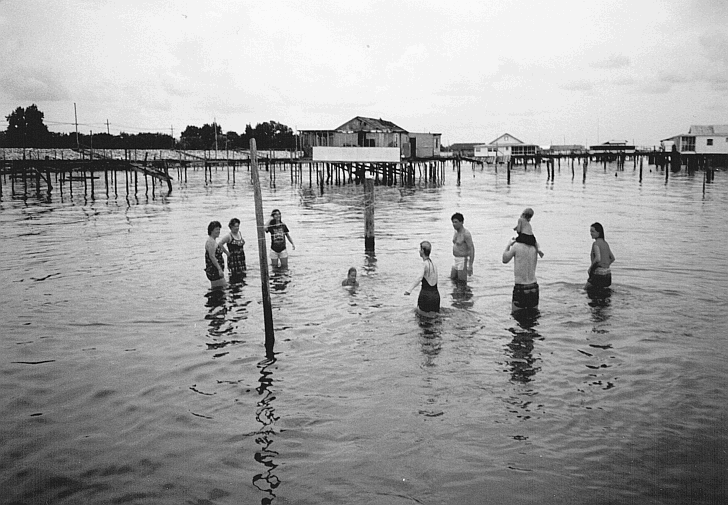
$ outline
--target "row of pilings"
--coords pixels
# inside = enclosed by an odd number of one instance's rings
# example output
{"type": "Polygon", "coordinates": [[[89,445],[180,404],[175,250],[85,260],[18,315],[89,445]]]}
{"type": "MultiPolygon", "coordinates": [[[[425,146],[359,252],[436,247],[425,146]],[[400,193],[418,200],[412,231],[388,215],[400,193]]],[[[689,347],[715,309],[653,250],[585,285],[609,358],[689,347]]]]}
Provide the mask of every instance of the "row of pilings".
{"type": "MultiPolygon", "coordinates": [[[[365,177],[372,177],[375,185],[413,185],[420,183],[439,185],[445,182],[446,164],[451,162],[456,178],[456,184],[460,184],[463,165],[478,166],[494,166],[496,171],[505,167],[510,184],[510,172],[517,167],[528,168],[546,166],[549,179],[563,164],[570,165],[573,179],[578,169],[585,181],[589,164],[604,167],[616,163],[618,171],[631,163],[636,170],[639,165],[641,181],[644,161],[666,172],[680,170],[683,165],[690,172],[701,170],[706,173],[706,182],[712,182],[716,167],[728,167],[728,155],[682,154],[675,152],[649,151],[631,153],[548,155],[515,155],[503,161],[488,163],[485,159],[463,157],[410,160],[393,163],[379,162],[321,162],[291,158],[259,158],[259,167],[269,173],[269,184],[275,188],[280,176],[290,178],[291,184],[314,186],[323,192],[325,187],[363,183],[365,177]]],[[[72,193],[74,183],[83,182],[84,192],[94,195],[99,193],[119,195],[121,191],[127,195],[171,193],[174,172],[179,183],[187,183],[187,170],[204,169],[205,184],[219,178],[222,169],[226,172],[228,181],[235,182],[239,170],[244,170],[249,178],[250,159],[213,159],[202,156],[192,160],[172,159],[147,159],[148,153],[141,162],[136,154],[129,152],[121,159],[91,156],[87,159],[29,159],[0,161],[0,194],[50,191],[54,186],[72,193]]]]}

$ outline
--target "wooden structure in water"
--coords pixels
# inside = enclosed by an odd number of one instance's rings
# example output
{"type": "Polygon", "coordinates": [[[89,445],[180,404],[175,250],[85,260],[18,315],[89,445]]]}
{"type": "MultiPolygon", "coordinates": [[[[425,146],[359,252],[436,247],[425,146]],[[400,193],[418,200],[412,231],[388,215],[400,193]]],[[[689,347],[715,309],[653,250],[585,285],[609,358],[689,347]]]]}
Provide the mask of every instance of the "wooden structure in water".
{"type": "MultiPolygon", "coordinates": [[[[120,188],[128,194],[171,192],[175,178],[179,183],[186,183],[188,170],[205,169],[205,183],[218,177],[221,170],[226,171],[228,181],[235,182],[238,170],[250,171],[251,161],[247,150],[215,153],[204,151],[181,151],[169,150],[164,153],[151,150],[139,152],[130,150],[109,154],[99,150],[81,149],[54,151],[49,156],[49,150],[28,150],[29,154],[8,159],[4,151],[0,163],[0,194],[50,191],[54,187],[73,191],[74,184],[83,183],[84,192],[101,192],[119,194],[120,188]]],[[[506,169],[510,180],[510,172],[520,167],[525,170],[546,165],[550,178],[562,165],[571,166],[572,176],[578,168],[586,179],[586,168],[591,164],[607,168],[607,164],[616,163],[619,171],[629,164],[641,170],[645,160],[659,169],[675,172],[684,166],[689,171],[704,170],[709,183],[716,168],[728,168],[728,154],[682,154],[672,151],[651,150],[628,153],[543,153],[513,156],[496,164],[483,157],[438,157],[387,162],[353,162],[319,161],[296,157],[297,153],[286,152],[287,157],[275,157],[272,152],[259,154],[257,159],[261,171],[269,172],[269,184],[274,187],[282,175],[293,184],[315,186],[323,192],[325,187],[364,183],[370,177],[374,185],[389,186],[410,186],[418,184],[438,185],[445,183],[447,166],[456,177],[456,183],[460,185],[462,165],[469,164],[472,168],[490,166],[506,169]]]]}

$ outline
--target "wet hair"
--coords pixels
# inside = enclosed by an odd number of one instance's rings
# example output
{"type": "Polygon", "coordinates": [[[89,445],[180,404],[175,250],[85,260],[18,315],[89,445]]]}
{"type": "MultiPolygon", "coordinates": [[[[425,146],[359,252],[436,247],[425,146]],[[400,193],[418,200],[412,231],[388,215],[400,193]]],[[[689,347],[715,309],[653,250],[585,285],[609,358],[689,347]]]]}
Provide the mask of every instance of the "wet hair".
{"type": "Polygon", "coordinates": [[[529,220],[533,217],[534,213],[534,212],[532,208],[527,208],[523,211],[522,215],[528,220],[529,220]]]}
{"type": "Polygon", "coordinates": [[[218,221],[211,221],[208,226],[208,235],[211,235],[215,228],[222,228],[222,226],[220,222],[218,221]]]}
{"type": "Polygon", "coordinates": [[[463,221],[464,223],[464,217],[461,213],[457,212],[452,215],[451,220],[455,220],[456,219],[462,223],[463,221]]]}
{"type": "Polygon", "coordinates": [[[425,255],[425,256],[429,257],[432,247],[429,241],[423,241],[419,244],[421,249],[425,255]]]}
{"type": "Polygon", "coordinates": [[[229,225],[227,226],[231,227],[235,225],[239,225],[240,224],[240,220],[237,218],[233,218],[229,221],[229,225]]]}
{"type": "Polygon", "coordinates": [[[598,233],[598,237],[596,238],[600,238],[605,239],[604,229],[602,225],[598,222],[596,222],[591,225],[598,233]]]}
{"type": "Polygon", "coordinates": [[[273,209],[271,213],[271,217],[272,216],[277,213],[281,214],[279,209],[273,209]]]}
{"type": "Polygon", "coordinates": [[[352,273],[356,274],[357,273],[357,269],[354,267],[350,267],[348,271],[347,276],[351,275],[352,273]]]}

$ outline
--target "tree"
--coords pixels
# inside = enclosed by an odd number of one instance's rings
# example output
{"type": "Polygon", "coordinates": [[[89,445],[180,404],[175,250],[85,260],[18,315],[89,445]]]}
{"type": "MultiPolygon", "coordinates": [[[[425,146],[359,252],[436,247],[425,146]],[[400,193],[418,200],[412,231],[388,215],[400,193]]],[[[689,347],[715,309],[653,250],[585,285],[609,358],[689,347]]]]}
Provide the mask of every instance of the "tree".
{"type": "Polygon", "coordinates": [[[44,113],[39,110],[35,104],[24,109],[19,107],[6,117],[8,124],[5,141],[8,146],[15,147],[46,147],[51,137],[47,127],[43,121],[44,117],[44,113]]]}

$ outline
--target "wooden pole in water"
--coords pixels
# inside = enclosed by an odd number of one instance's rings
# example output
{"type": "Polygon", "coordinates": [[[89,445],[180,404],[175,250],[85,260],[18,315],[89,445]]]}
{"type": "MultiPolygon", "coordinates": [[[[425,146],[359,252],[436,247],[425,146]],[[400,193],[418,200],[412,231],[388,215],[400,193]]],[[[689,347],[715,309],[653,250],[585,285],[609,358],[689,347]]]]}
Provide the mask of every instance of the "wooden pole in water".
{"type": "Polygon", "coordinates": [[[257,229],[259,260],[261,273],[261,283],[264,313],[265,335],[265,343],[266,353],[269,358],[272,357],[275,340],[274,333],[270,295],[269,276],[262,201],[257,162],[257,151],[255,139],[250,139],[251,165],[251,176],[253,184],[257,229]]]}
{"type": "Polygon", "coordinates": [[[364,177],[364,190],[365,196],[364,200],[365,206],[365,252],[374,252],[375,248],[374,219],[374,181],[371,175],[367,173],[364,177]]]}

